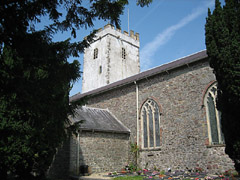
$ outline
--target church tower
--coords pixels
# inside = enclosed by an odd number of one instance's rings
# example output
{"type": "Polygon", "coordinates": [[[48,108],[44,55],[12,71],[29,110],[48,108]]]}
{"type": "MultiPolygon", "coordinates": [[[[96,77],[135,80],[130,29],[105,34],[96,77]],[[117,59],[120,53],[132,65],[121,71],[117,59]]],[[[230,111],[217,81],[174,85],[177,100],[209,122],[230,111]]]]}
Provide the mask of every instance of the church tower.
{"type": "Polygon", "coordinates": [[[120,29],[115,29],[113,25],[107,24],[109,25],[104,26],[104,29],[99,29],[97,33],[94,41],[89,47],[85,49],[84,56],[83,72],[82,89],[82,93],[87,92],[114,82],[128,77],[136,74],[140,72],[139,51],[139,46],[140,46],[138,33],[134,34],[134,32],[130,30],[130,35],[125,31],[122,33],[120,29]]]}

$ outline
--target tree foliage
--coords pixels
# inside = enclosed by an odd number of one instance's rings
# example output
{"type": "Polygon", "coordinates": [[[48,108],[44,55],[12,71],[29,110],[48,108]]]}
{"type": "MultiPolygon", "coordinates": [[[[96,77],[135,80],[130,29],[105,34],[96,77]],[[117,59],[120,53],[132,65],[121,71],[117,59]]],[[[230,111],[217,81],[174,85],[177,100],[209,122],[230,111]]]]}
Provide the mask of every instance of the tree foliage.
{"type": "Polygon", "coordinates": [[[207,52],[210,61],[210,65],[214,70],[218,84],[218,88],[217,107],[221,112],[221,118],[222,130],[225,138],[226,148],[226,152],[235,163],[235,167],[238,172],[240,172],[240,115],[239,111],[240,109],[240,0],[225,0],[225,4],[222,8],[220,1],[216,0],[215,7],[213,13],[209,10],[205,28],[206,32],[206,40],[207,52]]]}
{"type": "MultiPolygon", "coordinates": [[[[8,179],[12,178],[25,179],[44,178],[45,173],[49,166],[55,153],[56,149],[62,142],[66,134],[66,126],[68,123],[68,115],[72,112],[72,108],[69,104],[69,92],[71,88],[71,84],[77,80],[80,76],[79,64],[77,60],[72,63],[67,62],[68,57],[73,56],[77,57],[84,49],[93,38],[94,34],[89,35],[86,39],[81,42],[70,43],[70,39],[60,42],[53,42],[52,37],[56,32],[71,31],[71,36],[76,37],[76,30],[83,28],[93,27],[95,19],[109,20],[119,28],[120,22],[119,15],[123,13],[124,7],[129,2],[126,0],[89,0],[87,5],[86,1],[78,0],[50,0],[46,1],[38,0],[5,0],[0,2],[0,101],[0,179],[8,179]],[[40,22],[43,16],[50,19],[51,23],[41,30],[37,32],[35,25],[40,22]]],[[[140,6],[148,5],[151,1],[146,2],[138,0],[140,6]]]]}
{"type": "Polygon", "coordinates": [[[63,139],[64,135],[64,123],[67,122],[67,115],[70,111],[70,107],[68,104],[68,94],[70,87],[69,85],[70,81],[76,79],[79,74],[78,63],[69,64],[62,58],[61,54],[65,55],[67,41],[55,44],[50,43],[39,33],[35,33],[25,37],[23,41],[19,42],[18,49],[14,51],[10,46],[5,46],[1,58],[1,81],[0,114],[1,121],[0,124],[0,152],[1,160],[0,164],[1,176],[6,176],[7,171],[17,175],[24,179],[30,179],[32,170],[38,174],[44,174],[44,172],[51,162],[51,157],[55,154],[55,149],[63,139]],[[27,52],[21,53],[21,51],[25,51],[29,49],[27,52]]]}

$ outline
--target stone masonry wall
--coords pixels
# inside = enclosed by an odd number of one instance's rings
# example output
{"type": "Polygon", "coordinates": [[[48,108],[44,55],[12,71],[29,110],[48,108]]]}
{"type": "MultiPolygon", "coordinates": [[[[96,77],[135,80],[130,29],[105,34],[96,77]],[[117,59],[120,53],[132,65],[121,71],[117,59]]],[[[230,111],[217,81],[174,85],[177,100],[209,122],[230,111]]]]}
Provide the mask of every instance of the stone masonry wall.
{"type": "MultiPolygon", "coordinates": [[[[200,167],[207,171],[212,173],[217,172],[221,172],[233,168],[233,163],[224,152],[224,147],[207,146],[208,136],[207,123],[205,109],[202,103],[204,92],[209,83],[215,80],[215,77],[206,60],[193,64],[189,65],[142,80],[137,82],[139,91],[138,102],[136,101],[136,87],[134,83],[129,85],[111,90],[91,97],[88,102],[89,107],[107,108],[126,126],[131,130],[130,142],[137,142],[137,104],[138,103],[138,112],[140,112],[141,105],[149,98],[153,98],[162,108],[162,114],[160,118],[160,124],[162,131],[162,140],[160,149],[152,151],[148,150],[141,150],[139,161],[139,165],[144,168],[147,163],[150,168],[155,166],[161,169],[173,168],[173,170],[180,169],[200,167]]],[[[139,126],[139,132],[141,132],[141,126],[139,126]]],[[[139,137],[140,145],[141,148],[141,139],[139,137]]],[[[138,123],[141,124],[139,117],[138,123]]]]}
{"type": "Polygon", "coordinates": [[[80,132],[80,145],[78,150],[78,137],[74,135],[63,143],[61,147],[59,147],[51,165],[49,168],[47,175],[49,178],[58,179],[68,179],[72,175],[77,176],[80,172],[80,165],[88,165],[92,170],[92,172],[110,172],[115,170],[120,171],[126,164],[128,160],[129,144],[129,134],[106,133],[102,132],[84,132],[80,132]],[[79,161],[77,160],[79,157],[79,161]]]}
{"type": "Polygon", "coordinates": [[[80,135],[80,165],[87,165],[92,168],[93,173],[94,172],[103,172],[120,171],[126,164],[128,159],[129,145],[129,134],[103,133],[105,132],[81,132],[80,135]]]}

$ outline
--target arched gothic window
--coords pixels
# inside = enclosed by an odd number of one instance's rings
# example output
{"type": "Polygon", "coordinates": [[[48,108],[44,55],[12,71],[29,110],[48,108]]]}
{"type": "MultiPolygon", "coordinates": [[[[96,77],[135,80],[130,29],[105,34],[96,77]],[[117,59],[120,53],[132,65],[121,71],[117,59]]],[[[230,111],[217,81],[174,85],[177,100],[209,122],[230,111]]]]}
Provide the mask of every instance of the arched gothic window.
{"type": "Polygon", "coordinates": [[[142,133],[142,148],[145,149],[155,148],[160,147],[160,114],[158,105],[154,100],[150,99],[143,104],[141,111],[141,115],[142,133]]]}
{"type": "Polygon", "coordinates": [[[94,59],[97,59],[98,57],[98,48],[95,48],[94,51],[94,59]]]}
{"type": "Polygon", "coordinates": [[[217,110],[216,106],[217,88],[217,83],[215,82],[208,88],[205,94],[204,100],[204,104],[206,108],[206,112],[208,127],[208,131],[209,141],[210,145],[223,144],[224,144],[224,138],[221,129],[221,112],[217,110]]]}
{"type": "Polygon", "coordinates": [[[126,59],[126,52],[125,48],[122,48],[122,58],[125,59],[126,59]]]}

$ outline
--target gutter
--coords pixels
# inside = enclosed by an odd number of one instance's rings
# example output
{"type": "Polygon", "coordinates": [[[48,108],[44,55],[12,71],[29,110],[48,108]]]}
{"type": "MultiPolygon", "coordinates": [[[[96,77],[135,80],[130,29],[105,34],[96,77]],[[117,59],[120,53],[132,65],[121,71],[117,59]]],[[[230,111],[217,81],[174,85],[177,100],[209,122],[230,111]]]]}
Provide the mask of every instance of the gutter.
{"type": "Polygon", "coordinates": [[[80,144],[80,137],[79,133],[80,133],[78,130],[77,141],[77,160],[76,169],[77,167],[76,172],[78,176],[79,174],[79,169],[80,167],[79,158],[80,146],[79,148],[80,144]]]}
{"type": "Polygon", "coordinates": [[[90,132],[94,133],[95,132],[110,133],[119,134],[130,134],[130,129],[129,131],[125,130],[115,131],[117,130],[106,130],[96,129],[84,128],[80,128],[80,131],[90,132]]]}

